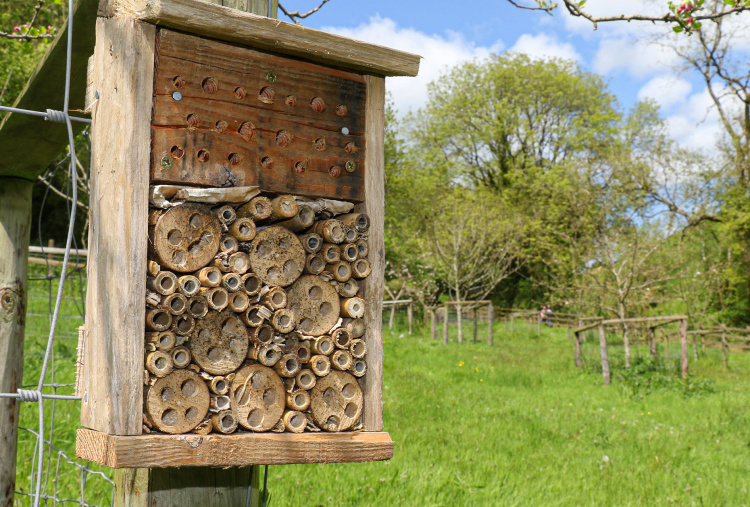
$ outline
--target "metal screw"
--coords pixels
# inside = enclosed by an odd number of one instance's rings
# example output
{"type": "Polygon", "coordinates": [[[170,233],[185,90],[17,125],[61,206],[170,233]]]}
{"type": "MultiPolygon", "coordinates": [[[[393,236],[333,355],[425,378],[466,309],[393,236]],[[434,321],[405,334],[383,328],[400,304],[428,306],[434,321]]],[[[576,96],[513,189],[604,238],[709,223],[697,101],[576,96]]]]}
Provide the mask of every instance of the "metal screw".
{"type": "Polygon", "coordinates": [[[349,160],[348,162],[347,160],[345,167],[347,171],[347,172],[352,173],[356,170],[357,165],[355,161],[351,160],[349,160]]]}
{"type": "Polygon", "coordinates": [[[172,98],[176,101],[180,101],[182,98],[182,94],[178,91],[176,91],[172,93],[172,98]]]}
{"type": "Polygon", "coordinates": [[[271,83],[275,83],[277,80],[277,76],[273,71],[269,71],[266,76],[268,82],[271,83]]]}
{"type": "Polygon", "coordinates": [[[173,164],[172,158],[168,156],[164,156],[161,160],[161,165],[165,170],[169,170],[172,168],[173,164]]]}
{"type": "Polygon", "coordinates": [[[344,135],[348,135],[349,133],[349,129],[347,127],[343,127],[341,130],[341,133],[344,135]]]}

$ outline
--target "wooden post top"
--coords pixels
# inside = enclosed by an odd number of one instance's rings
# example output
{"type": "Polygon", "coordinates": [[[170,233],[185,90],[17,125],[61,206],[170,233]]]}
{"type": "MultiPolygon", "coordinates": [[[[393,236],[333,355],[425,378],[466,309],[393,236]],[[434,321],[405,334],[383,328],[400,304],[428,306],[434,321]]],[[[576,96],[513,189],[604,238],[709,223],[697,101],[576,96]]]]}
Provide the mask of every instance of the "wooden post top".
{"type": "Polygon", "coordinates": [[[281,21],[236,10],[198,0],[100,0],[99,15],[105,17],[118,16],[127,17],[209,38],[251,46],[256,48],[301,58],[331,66],[384,76],[416,76],[419,68],[420,56],[281,21]]]}

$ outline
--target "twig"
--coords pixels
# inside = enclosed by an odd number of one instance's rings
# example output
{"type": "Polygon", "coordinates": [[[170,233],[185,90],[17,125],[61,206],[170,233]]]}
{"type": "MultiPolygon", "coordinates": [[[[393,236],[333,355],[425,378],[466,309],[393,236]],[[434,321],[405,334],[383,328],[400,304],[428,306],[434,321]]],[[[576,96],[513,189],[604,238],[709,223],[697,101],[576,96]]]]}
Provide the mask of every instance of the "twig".
{"type": "Polygon", "coordinates": [[[12,77],[14,70],[15,69],[10,69],[10,71],[2,90],[2,92],[0,92],[0,104],[1,104],[5,94],[7,90],[7,88],[12,77]]]}
{"type": "Polygon", "coordinates": [[[297,19],[303,19],[308,17],[316,12],[322,8],[329,0],[323,0],[318,6],[307,12],[303,14],[300,13],[299,10],[292,12],[287,11],[280,3],[279,7],[285,15],[291,19],[294,23],[299,25],[300,23],[297,19]]]}

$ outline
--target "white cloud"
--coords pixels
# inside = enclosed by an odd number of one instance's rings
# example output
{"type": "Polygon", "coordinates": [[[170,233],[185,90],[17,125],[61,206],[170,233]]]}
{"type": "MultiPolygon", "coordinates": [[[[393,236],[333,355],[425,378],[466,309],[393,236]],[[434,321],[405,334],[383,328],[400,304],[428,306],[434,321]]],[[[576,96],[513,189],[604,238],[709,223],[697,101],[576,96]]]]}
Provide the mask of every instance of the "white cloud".
{"type": "Polygon", "coordinates": [[[466,61],[478,58],[487,58],[490,54],[500,52],[504,45],[499,41],[490,47],[478,46],[468,40],[461,34],[454,32],[447,32],[445,36],[424,33],[414,29],[400,27],[390,18],[372,17],[367,23],[354,28],[334,27],[324,27],[322,30],[365,41],[421,55],[423,58],[420,65],[419,75],[415,78],[407,77],[387,78],[386,87],[393,97],[399,116],[406,114],[410,110],[415,110],[424,105],[427,95],[427,84],[435,80],[448,69],[466,61]]]}
{"type": "Polygon", "coordinates": [[[581,56],[575,49],[572,44],[560,42],[556,37],[545,34],[539,34],[535,35],[527,34],[523,34],[518,39],[510,51],[520,52],[536,58],[559,58],[581,62],[581,56]]]}
{"type": "Polygon", "coordinates": [[[668,131],[672,137],[684,146],[709,150],[714,149],[722,134],[723,128],[716,109],[708,91],[705,88],[699,92],[689,96],[675,108],[677,112],[666,119],[668,131]]]}
{"type": "MultiPolygon", "coordinates": [[[[667,3],[663,0],[631,0],[618,2],[610,0],[591,0],[585,4],[585,11],[593,16],[598,17],[638,14],[659,16],[668,13],[667,3]]],[[[564,16],[566,30],[582,35],[595,35],[620,36],[626,34],[633,35],[635,31],[648,30],[650,23],[634,22],[629,23],[620,21],[598,23],[595,33],[593,24],[584,18],[571,16],[562,6],[555,15],[564,16]]]]}
{"type": "Polygon", "coordinates": [[[628,38],[608,38],[602,39],[593,62],[593,68],[598,73],[605,74],[620,71],[625,71],[637,78],[643,78],[663,72],[664,68],[674,66],[678,59],[673,50],[661,45],[640,41],[634,41],[628,38]]]}
{"type": "Polygon", "coordinates": [[[642,86],[638,93],[638,100],[651,99],[657,102],[663,110],[667,110],[672,106],[679,103],[684,103],[686,99],[692,90],[692,85],[686,80],[674,76],[662,75],[652,79],[642,86]]]}

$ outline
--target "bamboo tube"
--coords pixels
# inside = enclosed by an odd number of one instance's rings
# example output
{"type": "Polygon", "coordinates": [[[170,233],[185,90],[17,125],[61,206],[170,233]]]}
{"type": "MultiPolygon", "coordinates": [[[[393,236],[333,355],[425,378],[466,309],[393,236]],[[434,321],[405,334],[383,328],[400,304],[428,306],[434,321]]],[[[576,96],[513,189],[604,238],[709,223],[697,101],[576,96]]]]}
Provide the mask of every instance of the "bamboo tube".
{"type": "Polygon", "coordinates": [[[208,305],[205,297],[199,295],[188,299],[187,306],[187,312],[194,318],[201,318],[205,317],[208,312],[208,305]]]}
{"type": "Polygon", "coordinates": [[[230,272],[231,270],[228,263],[228,256],[222,256],[214,258],[211,263],[212,267],[217,268],[220,272],[225,273],[230,272]]]}
{"type": "Polygon", "coordinates": [[[230,206],[226,205],[220,207],[213,210],[219,221],[223,226],[229,227],[236,220],[237,216],[235,210],[230,206]]]}
{"type": "Polygon", "coordinates": [[[179,368],[177,369],[185,368],[189,365],[192,358],[192,356],[188,348],[183,346],[178,346],[173,349],[170,353],[173,362],[174,368],[179,368]]]}
{"type": "Polygon", "coordinates": [[[246,325],[253,328],[257,328],[263,324],[265,320],[270,319],[272,312],[262,305],[251,305],[245,313],[242,314],[241,318],[246,325]]]}
{"type": "Polygon", "coordinates": [[[315,218],[315,213],[308,205],[300,205],[298,213],[292,218],[288,220],[280,222],[276,225],[282,226],[291,231],[296,232],[300,232],[308,229],[313,225],[315,218]]]}
{"type": "Polygon", "coordinates": [[[333,368],[341,371],[346,371],[350,369],[353,363],[353,359],[351,355],[348,351],[342,350],[336,350],[333,354],[331,359],[331,363],[333,368]]]}
{"type": "Polygon", "coordinates": [[[237,291],[241,289],[242,284],[242,280],[240,276],[235,273],[227,273],[222,276],[221,286],[229,292],[232,293],[237,291]]]}
{"type": "Polygon", "coordinates": [[[270,220],[277,221],[279,220],[290,219],[296,216],[299,211],[299,207],[293,196],[289,195],[281,195],[271,199],[271,211],[270,220]]]}
{"type": "Polygon", "coordinates": [[[236,238],[230,235],[223,235],[220,241],[219,251],[228,254],[232,254],[238,251],[239,247],[239,243],[236,238]]]}
{"type": "Polygon", "coordinates": [[[158,294],[166,296],[173,294],[178,288],[178,280],[176,275],[169,271],[161,271],[154,277],[148,277],[146,284],[147,289],[158,294]]]}
{"type": "Polygon", "coordinates": [[[210,394],[210,402],[209,406],[212,411],[218,412],[230,409],[230,399],[227,395],[222,395],[210,394]]]}
{"type": "Polygon", "coordinates": [[[183,294],[179,293],[174,293],[164,298],[162,305],[168,312],[174,316],[184,314],[187,308],[187,298],[183,294]]]}
{"type": "Polygon", "coordinates": [[[296,353],[299,344],[303,339],[302,335],[298,332],[295,331],[281,334],[274,337],[274,343],[278,344],[281,348],[284,354],[296,353]]]}
{"type": "Polygon", "coordinates": [[[203,267],[196,275],[199,280],[200,285],[207,287],[219,287],[221,283],[221,271],[215,267],[203,267]]]}
{"type": "Polygon", "coordinates": [[[345,317],[354,318],[363,318],[365,310],[365,304],[363,299],[356,297],[351,298],[341,298],[341,315],[345,317]]]}
{"type": "Polygon", "coordinates": [[[312,340],[311,345],[311,350],[314,354],[327,356],[331,354],[334,350],[334,344],[332,339],[328,336],[321,336],[312,340]]]}
{"type": "Polygon", "coordinates": [[[329,219],[317,222],[313,226],[312,231],[322,236],[326,242],[339,244],[345,241],[345,235],[343,225],[338,219],[329,219]]]}
{"type": "Polygon", "coordinates": [[[173,368],[173,363],[170,355],[162,351],[156,351],[148,354],[146,358],[146,367],[150,373],[159,378],[163,377],[172,372],[173,368]]]}
{"type": "Polygon", "coordinates": [[[242,292],[236,292],[229,295],[228,310],[237,313],[242,313],[246,311],[249,305],[249,298],[246,293],[242,292]]]}
{"type": "Polygon", "coordinates": [[[349,333],[353,338],[359,338],[363,336],[366,330],[366,324],[364,320],[360,318],[353,319],[343,318],[342,321],[342,325],[349,333]]]}
{"type": "Polygon", "coordinates": [[[178,335],[185,336],[191,334],[195,327],[195,320],[192,316],[188,315],[179,315],[174,318],[172,326],[172,330],[178,335]]]}
{"type": "Polygon", "coordinates": [[[314,254],[319,252],[324,244],[322,236],[318,234],[313,233],[309,233],[297,237],[299,238],[303,246],[303,249],[308,253],[314,254]]]}
{"type": "Polygon", "coordinates": [[[264,220],[270,217],[272,211],[270,199],[264,196],[257,196],[247,203],[239,207],[236,211],[238,217],[247,217],[251,218],[255,221],[264,220]]]}
{"type": "Polygon", "coordinates": [[[308,274],[312,274],[316,275],[322,273],[325,268],[326,264],[324,259],[321,255],[317,254],[308,254],[306,257],[305,264],[304,273],[308,274]]]}
{"type": "Polygon", "coordinates": [[[347,262],[352,262],[356,261],[359,256],[359,250],[356,244],[352,243],[348,243],[341,246],[341,259],[347,262]]]}
{"type": "Polygon", "coordinates": [[[203,294],[206,299],[208,305],[210,309],[218,311],[222,310],[227,307],[229,300],[229,295],[225,288],[218,287],[209,289],[205,294],[203,294]]]}
{"type": "Polygon", "coordinates": [[[272,367],[279,361],[282,356],[282,353],[279,346],[274,344],[269,345],[263,345],[258,348],[257,359],[261,364],[268,367],[272,367]]]}
{"type": "Polygon", "coordinates": [[[360,279],[364,278],[370,275],[372,269],[370,265],[368,260],[364,259],[357,259],[352,265],[353,277],[360,279]]]}
{"type": "Polygon", "coordinates": [[[261,297],[261,303],[267,306],[273,310],[277,310],[286,307],[287,303],[287,294],[285,290],[279,287],[274,287],[261,297]]]}
{"type": "Polygon", "coordinates": [[[250,268],[250,261],[249,257],[246,253],[242,252],[235,252],[228,257],[227,263],[230,270],[234,273],[241,275],[246,273],[250,268]]]}
{"type": "Polygon", "coordinates": [[[330,361],[328,357],[323,355],[315,355],[311,357],[309,364],[311,369],[316,376],[321,377],[327,375],[330,371],[331,365],[330,361]]]}
{"type": "Polygon", "coordinates": [[[352,339],[349,346],[349,350],[352,356],[357,359],[361,359],[365,357],[366,351],[366,345],[364,341],[360,339],[352,339]]]}
{"type": "Polygon", "coordinates": [[[336,348],[343,349],[348,349],[350,345],[352,340],[351,336],[348,331],[344,328],[338,328],[331,333],[331,338],[336,348]]]}
{"type": "Polygon", "coordinates": [[[284,426],[289,432],[294,433],[300,433],[304,432],[308,422],[306,415],[298,411],[285,411],[282,417],[283,422],[284,426]]]}
{"type": "Polygon", "coordinates": [[[359,235],[355,228],[344,225],[344,237],[345,237],[344,241],[348,243],[352,243],[356,241],[359,235]]]}
{"type": "Polygon", "coordinates": [[[231,434],[237,429],[238,425],[237,417],[235,415],[231,410],[224,410],[211,416],[211,424],[215,432],[226,434],[231,434]]]}
{"type": "Polygon", "coordinates": [[[284,354],[276,364],[274,368],[278,375],[284,378],[294,378],[301,368],[300,362],[296,355],[292,354],[284,354]]]}
{"type": "Polygon", "coordinates": [[[192,433],[202,435],[207,435],[212,432],[213,428],[210,417],[207,417],[201,421],[191,432],[192,433]]]}
{"type": "MultiPolygon", "coordinates": [[[[286,398],[286,407],[292,410],[303,411],[310,407],[310,395],[306,390],[300,389],[287,393],[286,398]]],[[[314,375],[308,370],[303,370],[308,372],[314,381],[314,375]]]]}
{"type": "Polygon", "coordinates": [[[258,294],[262,288],[262,284],[260,280],[256,274],[252,273],[247,273],[241,276],[242,284],[242,289],[250,296],[254,296],[258,294]]]}
{"type": "Polygon", "coordinates": [[[336,281],[341,282],[345,282],[349,280],[352,276],[352,265],[344,261],[340,261],[334,264],[327,264],[325,270],[331,273],[336,281]]]}
{"type": "Polygon", "coordinates": [[[311,356],[311,352],[310,345],[309,341],[300,341],[296,348],[294,352],[299,358],[301,363],[307,363],[311,356]]]}
{"type": "Polygon", "coordinates": [[[236,219],[229,228],[229,233],[240,242],[246,242],[251,241],[255,237],[257,230],[255,223],[250,217],[242,217],[236,219]]]}
{"type": "Polygon", "coordinates": [[[271,325],[278,333],[291,333],[294,329],[296,325],[296,320],[293,312],[288,309],[280,309],[275,311],[271,319],[271,325]]]}
{"type": "Polygon", "coordinates": [[[169,352],[175,347],[176,339],[174,333],[167,331],[161,332],[152,332],[146,333],[146,341],[153,344],[155,348],[164,352],[169,352]]]}
{"type": "Polygon", "coordinates": [[[172,324],[172,317],[170,313],[163,309],[158,309],[148,310],[146,314],[146,328],[151,331],[165,331],[169,329],[172,324]]]}
{"type": "Polygon", "coordinates": [[[369,247],[368,242],[364,239],[358,239],[356,243],[356,244],[358,251],[358,258],[365,258],[368,256],[369,252],[369,247]]]}
{"type": "Polygon", "coordinates": [[[209,388],[214,394],[223,395],[227,394],[229,390],[229,383],[224,376],[214,376],[209,382],[209,388]]]}
{"type": "Polygon", "coordinates": [[[352,278],[336,286],[337,291],[340,296],[345,298],[354,297],[358,294],[359,290],[359,284],[356,279],[352,278]]]}
{"type": "Polygon", "coordinates": [[[308,391],[314,387],[316,383],[316,378],[314,373],[309,369],[301,369],[298,373],[295,379],[298,386],[304,390],[308,391]]]}
{"type": "Polygon", "coordinates": [[[152,260],[149,260],[147,264],[147,269],[149,274],[154,277],[158,275],[161,270],[161,269],[160,265],[156,262],[152,260]]]}
{"type": "Polygon", "coordinates": [[[268,345],[273,342],[274,334],[274,330],[270,325],[266,324],[262,324],[262,325],[251,329],[249,335],[250,333],[250,341],[257,345],[268,345]]]}
{"type": "Polygon", "coordinates": [[[360,378],[364,376],[367,370],[367,365],[365,361],[361,359],[356,359],[358,360],[354,360],[351,370],[351,372],[355,377],[360,378]]]}
{"type": "Polygon", "coordinates": [[[320,252],[327,264],[332,264],[341,261],[341,247],[338,245],[327,243],[322,245],[321,252],[320,252]]]}
{"type": "Polygon", "coordinates": [[[194,296],[198,294],[201,286],[201,282],[196,276],[190,275],[183,275],[178,278],[179,290],[184,296],[189,298],[194,296]]]}
{"type": "Polygon", "coordinates": [[[358,232],[363,233],[370,229],[371,221],[368,215],[363,213],[347,213],[349,214],[340,215],[338,218],[343,224],[350,227],[354,227],[358,232]]]}
{"type": "Polygon", "coordinates": [[[163,210],[159,209],[153,209],[155,210],[150,210],[148,217],[148,224],[151,226],[155,226],[158,221],[158,220],[163,213],[163,210]]]}

